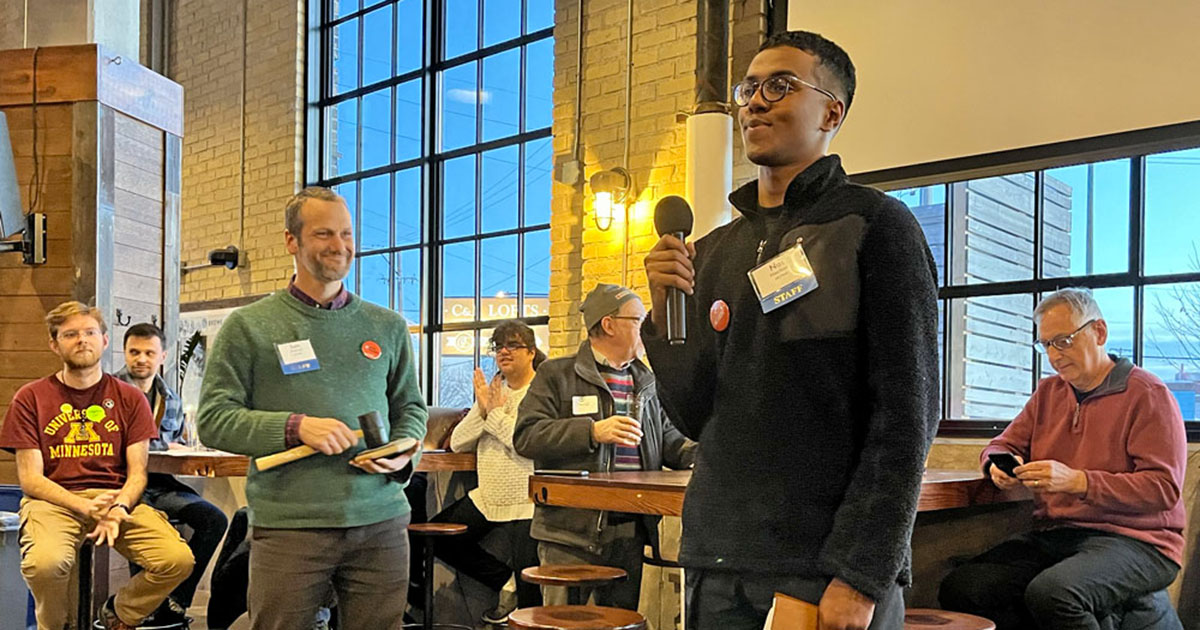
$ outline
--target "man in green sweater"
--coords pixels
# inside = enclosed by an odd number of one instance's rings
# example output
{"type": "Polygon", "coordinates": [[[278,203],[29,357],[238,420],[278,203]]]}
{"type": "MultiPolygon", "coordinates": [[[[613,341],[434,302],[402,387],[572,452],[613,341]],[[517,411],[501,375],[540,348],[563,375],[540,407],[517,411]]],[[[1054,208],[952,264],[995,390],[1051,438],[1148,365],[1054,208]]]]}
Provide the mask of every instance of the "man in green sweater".
{"type": "Polygon", "coordinates": [[[406,602],[409,556],[406,531],[411,511],[403,493],[418,456],[406,454],[356,465],[349,460],[366,446],[354,434],[360,414],[378,410],[390,421],[389,439],[424,437],[427,412],[417,381],[406,322],[399,313],[365,302],[342,286],[354,256],[353,224],[343,198],[328,189],[312,187],[295,195],[286,206],[286,247],[295,259],[296,274],[287,288],[232,313],[223,324],[208,360],[197,421],[200,439],[209,447],[258,457],[303,444],[320,451],[314,456],[264,471],[249,469],[246,490],[252,527],[249,596],[251,626],[256,630],[291,630],[308,626],[333,587],[336,591],[341,629],[400,629],[406,602]]]}

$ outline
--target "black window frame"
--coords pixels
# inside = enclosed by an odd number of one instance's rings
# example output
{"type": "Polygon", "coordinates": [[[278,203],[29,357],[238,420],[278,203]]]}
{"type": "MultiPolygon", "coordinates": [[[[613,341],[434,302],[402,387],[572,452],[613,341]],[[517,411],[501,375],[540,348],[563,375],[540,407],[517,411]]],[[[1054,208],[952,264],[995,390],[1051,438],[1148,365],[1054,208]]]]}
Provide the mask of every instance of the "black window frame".
{"type": "MultiPolygon", "coordinates": [[[[949,374],[951,352],[950,301],[955,299],[1020,294],[1038,295],[1064,287],[1109,288],[1133,288],[1134,361],[1140,365],[1144,357],[1143,328],[1144,291],[1148,287],[1168,284],[1200,282],[1200,272],[1146,275],[1143,268],[1144,252],[1146,158],[1151,155],[1200,147],[1200,120],[1101,136],[855,174],[850,177],[852,181],[888,191],[957,183],[983,178],[1031,172],[1035,173],[1034,240],[1034,279],[938,287],[938,300],[946,305],[942,314],[943,374],[949,374]],[[1042,186],[1045,170],[1112,160],[1130,160],[1129,211],[1129,263],[1125,272],[1042,278],[1042,186]]],[[[938,437],[995,437],[1009,424],[1009,420],[961,420],[944,417],[938,431],[938,437]]],[[[940,395],[943,414],[949,409],[952,392],[943,377],[940,395]]],[[[1200,441],[1200,422],[1187,422],[1185,426],[1189,442],[1200,441]]],[[[946,242],[953,238],[947,190],[946,242]]],[[[1039,379],[1039,369],[1033,369],[1033,388],[1039,379]]],[[[1035,332],[1031,324],[1031,342],[1035,332]]]]}
{"type": "MultiPolygon", "coordinates": [[[[422,0],[424,27],[421,67],[366,85],[361,85],[364,30],[360,19],[358,32],[357,88],[335,95],[332,84],[332,38],[337,26],[392,4],[394,39],[399,18],[395,6],[399,0],[363,0],[359,9],[333,19],[323,19],[333,14],[333,0],[308,0],[307,23],[307,61],[305,75],[306,113],[305,182],[330,188],[420,167],[422,209],[420,242],[372,249],[364,251],[356,247],[353,284],[361,292],[359,261],[365,256],[394,255],[413,250],[422,251],[420,322],[408,322],[421,338],[419,378],[429,404],[437,404],[439,387],[436,365],[442,333],[484,331],[504,320],[444,322],[442,260],[445,246],[474,241],[476,262],[474,299],[476,318],[482,316],[479,265],[485,239],[517,235],[516,284],[518,313],[525,313],[525,235],[550,230],[550,222],[525,225],[525,184],[519,185],[517,228],[483,232],[480,207],[482,160],[486,151],[517,146],[520,177],[524,181],[526,148],[530,142],[552,138],[552,126],[525,132],[527,55],[520,54],[520,102],[517,134],[443,151],[438,146],[440,99],[438,80],[443,72],[476,61],[476,86],[483,87],[483,59],[553,38],[553,25],[484,47],[484,0],[475,0],[478,13],[477,48],[449,59],[444,58],[446,0],[422,0]],[[323,118],[328,107],[418,79],[422,79],[422,151],[419,157],[341,175],[326,176],[324,160],[326,152],[323,118]],[[476,222],[473,234],[448,238],[443,236],[443,166],[448,160],[471,155],[476,155],[476,222]]],[[[483,102],[476,100],[476,140],[482,138],[483,102]]],[[[393,209],[390,231],[395,229],[396,186],[390,178],[389,207],[393,209]]],[[[549,315],[517,318],[531,326],[549,325],[549,315]]],[[[356,126],[356,151],[361,151],[361,132],[364,122],[359,114],[356,126]]],[[[521,21],[524,29],[529,0],[521,0],[521,21]]],[[[394,102],[389,114],[393,131],[397,128],[394,102]]],[[[354,216],[356,235],[361,243],[360,216],[354,216]]],[[[395,158],[395,138],[390,138],[389,156],[395,158]]],[[[478,342],[474,349],[476,365],[481,359],[478,342]]],[[[396,290],[390,289],[389,301],[396,300],[396,290]]]]}

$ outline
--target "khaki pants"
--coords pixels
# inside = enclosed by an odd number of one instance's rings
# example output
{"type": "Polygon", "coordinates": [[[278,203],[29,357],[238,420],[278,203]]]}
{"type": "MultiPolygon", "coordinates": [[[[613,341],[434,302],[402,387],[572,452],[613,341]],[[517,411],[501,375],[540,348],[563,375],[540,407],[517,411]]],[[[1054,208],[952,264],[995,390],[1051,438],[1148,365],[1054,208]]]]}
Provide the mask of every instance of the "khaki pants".
{"type": "MultiPolygon", "coordinates": [[[[73,624],[73,602],[78,600],[72,588],[77,553],[86,535],[95,527],[95,522],[70,510],[45,501],[26,498],[20,505],[20,521],[21,571],[35,599],[38,628],[42,630],[58,630],[73,624]]],[[[122,526],[114,548],[124,557],[144,568],[115,595],[115,611],[122,621],[134,626],[155,610],[175,587],[189,576],[193,567],[193,557],[186,543],[162,513],[139,503],[122,526]]],[[[105,490],[84,490],[75,495],[92,498],[105,490]]]]}

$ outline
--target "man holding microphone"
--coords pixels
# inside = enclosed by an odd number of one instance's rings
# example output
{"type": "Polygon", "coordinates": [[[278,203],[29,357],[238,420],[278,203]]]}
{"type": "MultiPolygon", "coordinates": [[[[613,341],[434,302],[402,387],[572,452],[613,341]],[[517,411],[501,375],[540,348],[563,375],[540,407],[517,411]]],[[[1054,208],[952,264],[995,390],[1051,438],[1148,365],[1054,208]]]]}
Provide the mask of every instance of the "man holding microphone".
{"type": "Polygon", "coordinates": [[[688,628],[731,630],[761,628],[777,591],[818,605],[822,630],[903,627],[901,587],[909,582],[910,543],[925,457],[939,419],[935,266],[918,223],[901,203],[873,189],[849,183],[836,155],[826,155],[853,99],[856,70],[844,50],[817,34],[799,31],[778,34],[764,44],[733,91],[747,156],[758,166],[759,178],[729,195],[742,216],[693,244],[665,235],[645,259],[654,309],[641,334],[659,382],[659,395],[671,420],[702,446],[685,500],[680,561],[686,567],[688,628]],[[668,288],[685,292],[687,342],[674,346],[664,337],[668,288]]]}

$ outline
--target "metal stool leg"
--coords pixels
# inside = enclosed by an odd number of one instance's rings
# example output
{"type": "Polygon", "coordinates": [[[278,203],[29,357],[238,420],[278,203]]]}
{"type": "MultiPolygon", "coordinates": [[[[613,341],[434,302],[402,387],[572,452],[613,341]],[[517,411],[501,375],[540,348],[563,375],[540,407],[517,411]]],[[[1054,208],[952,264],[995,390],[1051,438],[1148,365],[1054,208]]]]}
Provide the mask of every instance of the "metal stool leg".
{"type": "Polygon", "coordinates": [[[92,602],[93,547],[90,542],[85,542],[79,549],[76,562],[78,574],[77,597],[77,627],[81,629],[90,629],[93,623],[92,602]]]}
{"type": "Polygon", "coordinates": [[[424,597],[423,626],[424,630],[432,630],[434,625],[433,622],[433,595],[434,553],[432,539],[426,538],[423,542],[423,583],[424,597]]]}
{"type": "Polygon", "coordinates": [[[422,586],[424,603],[423,618],[421,624],[405,624],[403,628],[421,628],[421,630],[449,629],[460,630],[473,630],[467,626],[445,623],[435,623],[433,610],[434,590],[433,578],[434,579],[435,558],[432,538],[425,538],[423,542],[422,559],[422,567],[424,584],[422,586]]]}

